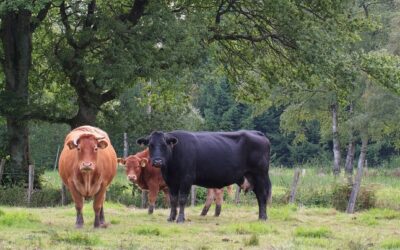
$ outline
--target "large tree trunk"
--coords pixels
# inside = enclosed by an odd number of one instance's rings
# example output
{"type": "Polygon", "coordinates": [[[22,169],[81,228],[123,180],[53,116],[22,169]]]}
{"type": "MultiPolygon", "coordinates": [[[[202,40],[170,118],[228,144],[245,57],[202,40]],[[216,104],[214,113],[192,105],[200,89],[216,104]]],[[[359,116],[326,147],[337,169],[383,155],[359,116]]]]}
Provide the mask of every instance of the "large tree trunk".
{"type": "Polygon", "coordinates": [[[339,175],[340,171],[340,163],[341,159],[340,148],[339,140],[338,123],[338,104],[337,102],[331,105],[332,119],[332,123],[333,143],[333,151],[334,157],[333,168],[333,172],[335,175],[339,175]]]}
{"type": "Polygon", "coordinates": [[[28,87],[28,76],[31,65],[32,37],[31,30],[31,13],[26,10],[20,10],[17,12],[8,12],[2,16],[1,29],[2,29],[1,36],[4,56],[3,67],[6,81],[5,90],[10,102],[10,107],[14,111],[6,115],[7,123],[8,149],[11,157],[11,161],[7,172],[11,173],[10,179],[13,184],[27,181],[29,160],[29,139],[28,122],[21,119],[22,115],[17,113],[27,109],[29,94],[28,87]],[[25,178],[20,174],[26,174],[25,178]]]}
{"type": "Polygon", "coordinates": [[[96,118],[100,108],[101,103],[99,106],[95,107],[93,105],[87,104],[87,101],[81,100],[83,98],[78,97],[79,101],[78,102],[78,111],[77,115],[72,118],[70,123],[71,129],[84,125],[95,125],[96,121],[96,118]]]}

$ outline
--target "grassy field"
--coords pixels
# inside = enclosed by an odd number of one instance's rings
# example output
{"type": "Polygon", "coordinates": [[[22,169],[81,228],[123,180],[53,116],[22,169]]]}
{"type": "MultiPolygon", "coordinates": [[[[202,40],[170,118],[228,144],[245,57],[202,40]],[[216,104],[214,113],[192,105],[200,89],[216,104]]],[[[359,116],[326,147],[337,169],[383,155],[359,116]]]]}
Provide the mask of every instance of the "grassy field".
{"type": "Polygon", "coordinates": [[[257,208],[253,206],[245,206],[225,205],[220,217],[216,219],[212,216],[200,217],[201,207],[187,208],[187,220],[186,224],[167,223],[166,218],[169,210],[163,209],[157,209],[153,215],[148,215],[144,209],[129,208],[118,204],[106,203],[105,208],[106,219],[110,224],[107,229],[92,229],[93,213],[91,209],[91,204],[86,204],[84,212],[85,224],[83,229],[74,229],[75,213],[73,206],[50,208],[39,208],[33,209],[9,207],[0,207],[0,249],[368,249],[400,249],[400,211],[384,209],[374,209],[352,215],[348,215],[329,208],[301,208],[294,206],[281,206],[269,208],[269,219],[266,223],[257,221],[257,208]]]}
{"type": "MultiPolygon", "coordinates": [[[[297,205],[284,205],[281,200],[287,193],[294,173],[290,169],[272,168],[271,175],[273,186],[273,206],[268,208],[269,219],[266,223],[258,221],[258,209],[253,195],[241,196],[241,205],[232,204],[230,197],[223,206],[220,218],[212,217],[214,206],[210,210],[208,217],[199,217],[202,205],[186,208],[186,224],[167,223],[166,219],[169,213],[169,209],[157,209],[153,215],[148,215],[146,210],[109,202],[105,203],[105,214],[109,227],[105,229],[92,229],[94,217],[90,201],[86,203],[84,211],[85,225],[83,229],[74,229],[75,210],[73,205],[62,207],[32,208],[0,206],[0,249],[400,249],[400,182],[396,170],[370,170],[363,180],[364,185],[374,187],[377,196],[376,208],[362,211],[349,215],[329,207],[304,206],[311,196],[322,193],[318,199],[324,199],[324,193],[329,194],[332,184],[342,180],[332,177],[326,170],[314,168],[305,170],[300,180],[297,205]]],[[[48,172],[43,177],[42,182],[44,186],[60,187],[60,181],[57,172],[48,172]]],[[[126,183],[125,174],[120,170],[114,183],[126,183]]]]}

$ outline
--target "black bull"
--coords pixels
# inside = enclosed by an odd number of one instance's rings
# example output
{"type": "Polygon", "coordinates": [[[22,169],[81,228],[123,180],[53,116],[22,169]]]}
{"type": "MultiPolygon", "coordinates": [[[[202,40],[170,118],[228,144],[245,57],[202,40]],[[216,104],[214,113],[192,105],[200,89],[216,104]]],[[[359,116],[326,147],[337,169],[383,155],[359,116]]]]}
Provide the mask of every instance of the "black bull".
{"type": "Polygon", "coordinates": [[[256,131],[242,131],[234,132],[197,132],[175,131],[167,133],[153,132],[149,137],[137,139],[137,144],[149,146],[151,163],[156,167],[161,167],[162,174],[170,190],[171,211],[168,221],[175,221],[177,214],[177,204],[180,208],[177,222],[185,222],[184,209],[192,184],[208,188],[221,188],[232,184],[245,185],[253,190],[257,198],[259,209],[259,219],[267,220],[266,204],[271,195],[271,184],[268,172],[269,166],[270,142],[263,133],[256,131]]]}

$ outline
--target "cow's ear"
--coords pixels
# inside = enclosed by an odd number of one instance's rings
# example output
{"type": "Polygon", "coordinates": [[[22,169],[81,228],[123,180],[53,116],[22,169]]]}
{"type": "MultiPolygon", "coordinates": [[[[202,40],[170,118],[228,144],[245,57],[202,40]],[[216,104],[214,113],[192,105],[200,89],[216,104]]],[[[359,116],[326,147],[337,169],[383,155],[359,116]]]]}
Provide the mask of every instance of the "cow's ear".
{"type": "Polygon", "coordinates": [[[172,136],[171,136],[167,138],[166,141],[167,144],[173,146],[178,143],[178,139],[172,136]]]}
{"type": "Polygon", "coordinates": [[[97,148],[103,149],[107,147],[108,145],[107,141],[103,140],[99,141],[97,145],[99,147],[97,148]]]}
{"type": "Polygon", "coordinates": [[[142,158],[140,161],[141,168],[142,166],[143,168],[147,166],[148,162],[148,159],[146,158],[142,158]]]}
{"type": "Polygon", "coordinates": [[[145,137],[137,139],[136,143],[139,145],[143,146],[147,146],[149,142],[149,139],[147,138],[143,138],[145,137]]]}
{"type": "Polygon", "coordinates": [[[73,140],[71,140],[67,142],[67,145],[69,148],[71,150],[77,147],[77,146],[73,140]]]}
{"type": "Polygon", "coordinates": [[[127,164],[126,163],[126,162],[125,158],[118,158],[117,160],[118,164],[123,165],[127,164]]]}

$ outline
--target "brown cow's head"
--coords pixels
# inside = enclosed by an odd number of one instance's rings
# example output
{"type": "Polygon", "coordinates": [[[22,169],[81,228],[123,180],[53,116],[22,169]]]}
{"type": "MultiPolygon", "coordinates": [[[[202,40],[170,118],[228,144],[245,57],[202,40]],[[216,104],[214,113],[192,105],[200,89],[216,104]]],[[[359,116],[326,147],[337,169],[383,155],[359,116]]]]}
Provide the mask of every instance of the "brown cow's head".
{"type": "Polygon", "coordinates": [[[107,141],[104,140],[104,137],[100,138],[96,138],[93,134],[85,134],[77,138],[68,142],[67,145],[70,150],[77,150],[78,158],[78,164],[80,171],[85,172],[93,171],[96,167],[97,163],[98,150],[105,149],[108,145],[107,141]]]}
{"type": "Polygon", "coordinates": [[[146,158],[141,158],[135,155],[124,158],[120,158],[118,159],[118,163],[125,165],[126,170],[126,174],[129,181],[133,182],[137,182],[137,181],[141,175],[142,171],[142,169],[146,167],[148,163],[148,159],[146,158]]]}

